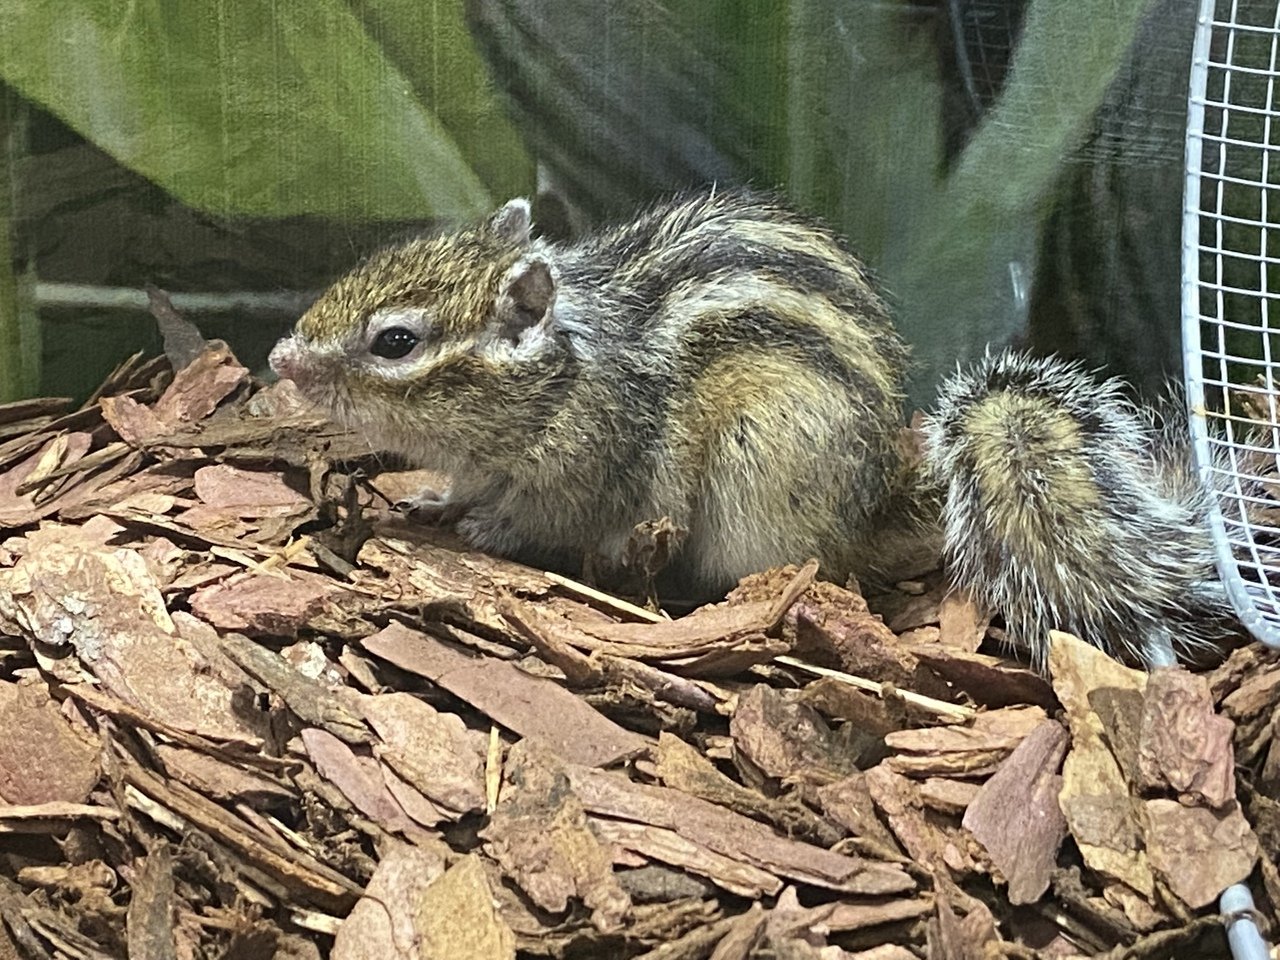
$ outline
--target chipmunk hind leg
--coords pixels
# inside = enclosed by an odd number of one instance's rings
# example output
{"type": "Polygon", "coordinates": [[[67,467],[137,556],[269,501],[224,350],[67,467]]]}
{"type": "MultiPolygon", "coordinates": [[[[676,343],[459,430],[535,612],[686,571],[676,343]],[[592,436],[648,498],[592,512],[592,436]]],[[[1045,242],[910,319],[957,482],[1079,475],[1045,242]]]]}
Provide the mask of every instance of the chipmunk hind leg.
{"type": "Polygon", "coordinates": [[[848,571],[847,555],[854,532],[846,502],[859,444],[849,434],[866,429],[851,417],[832,416],[832,406],[844,403],[843,390],[802,364],[775,357],[732,356],[718,363],[700,378],[692,403],[683,412],[684,454],[698,459],[693,475],[700,477],[685,550],[687,561],[705,582],[729,586],[745,575],[785,563],[800,563],[817,556],[828,575],[843,577],[848,571]]]}

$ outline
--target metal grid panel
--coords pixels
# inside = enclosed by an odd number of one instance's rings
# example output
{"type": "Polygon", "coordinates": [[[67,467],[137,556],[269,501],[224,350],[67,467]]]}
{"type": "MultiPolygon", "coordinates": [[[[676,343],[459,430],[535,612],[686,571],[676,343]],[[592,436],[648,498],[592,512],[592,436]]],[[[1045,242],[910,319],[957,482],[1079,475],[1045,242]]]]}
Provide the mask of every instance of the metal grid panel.
{"type": "Polygon", "coordinates": [[[1022,21],[1024,4],[1019,0],[948,0],[947,13],[952,30],[957,64],[973,116],[979,119],[998,98],[1002,90],[1022,21]]]}
{"type": "Polygon", "coordinates": [[[1197,463],[1201,478],[1217,497],[1210,519],[1218,546],[1220,575],[1243,622],[1260,640],[1280,645],[1280,151],[1280,0],[1202,0],[1194,48],[1189,109],[1183,239],[1183,326],[1187,388],[1197,463]]]}

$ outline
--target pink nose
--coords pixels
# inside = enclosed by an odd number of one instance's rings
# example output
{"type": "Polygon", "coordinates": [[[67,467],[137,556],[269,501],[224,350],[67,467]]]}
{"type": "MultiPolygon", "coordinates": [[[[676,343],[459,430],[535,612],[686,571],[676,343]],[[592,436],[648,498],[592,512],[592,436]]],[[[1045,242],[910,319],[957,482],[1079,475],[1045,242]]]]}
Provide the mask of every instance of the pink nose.
{"type": "Polygon", "coordinates": [[[297,339],[294,335],[281,339],[272,350],[268,358],[271,369],[281,378],[288,379],[300,384],[307,380],[310,366],[305,360],[297,339]]]}

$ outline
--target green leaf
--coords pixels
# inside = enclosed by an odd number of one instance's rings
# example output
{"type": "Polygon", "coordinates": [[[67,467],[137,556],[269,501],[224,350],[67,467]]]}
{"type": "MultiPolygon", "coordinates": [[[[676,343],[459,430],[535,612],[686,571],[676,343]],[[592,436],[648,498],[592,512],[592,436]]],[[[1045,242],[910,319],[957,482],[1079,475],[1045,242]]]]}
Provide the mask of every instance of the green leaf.
{"type": "MultiPolygon", "coordinates": [[[[194,207],[217,214],[285,215],[313,214],[368,218],[472,218],[494,205],[487,184],[507,192],[531,170],[528,158],[505,126],[477,68],[442,96],[433,76],[406,76],[342,0],[310,0],[304,3],[265,3],[248,0],[180,4],[164,0],[74,0],[64,3],[0,0],[0,76],[119,160],[194,207]],[[447,99],[451,129],[422,100],[429,89],[442,110],[447,99]],[[473,169],[458,141],[484,162],[473,169]]],[[[451,33],[420,60],[451,70],[475,54],[451,48],[462,39],[451,33]]],[[[450,23],[461,23],[461,0],[431,4],[450,23]]]]}
{"type": "Polygon", "coordinates": [[[383,54],[408,79],[418,100],[439,119],[492,195],[499,202],[532,192],[535,182],[534,163],[497,100],[486,65],[479,55],[466,25],[462,1],[424,3],[419,0],[351,0],[351,7],[383,54]]]}

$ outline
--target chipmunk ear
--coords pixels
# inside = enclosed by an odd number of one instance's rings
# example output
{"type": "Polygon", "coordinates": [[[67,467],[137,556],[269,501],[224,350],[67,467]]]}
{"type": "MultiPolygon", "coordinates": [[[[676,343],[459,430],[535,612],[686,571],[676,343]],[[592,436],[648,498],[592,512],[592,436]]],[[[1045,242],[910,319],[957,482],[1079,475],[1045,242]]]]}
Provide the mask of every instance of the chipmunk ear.
{"type": "Polygon", "coordinates": [[[543,320],[554,303],[556,287],[549,263],[541,255],[531,255],[520,258],[503,277],[496,307],[499,336],[513,341],[518,340],[522,332],[543,320]]]}
{"type": "Polygon", "coordinates": [[[531,211],[530,202],[522,197],[509,201],[490,217],[489,226],[493,233],[502,238],[523,246],[529,243],[531,235],[531,211]]]}

